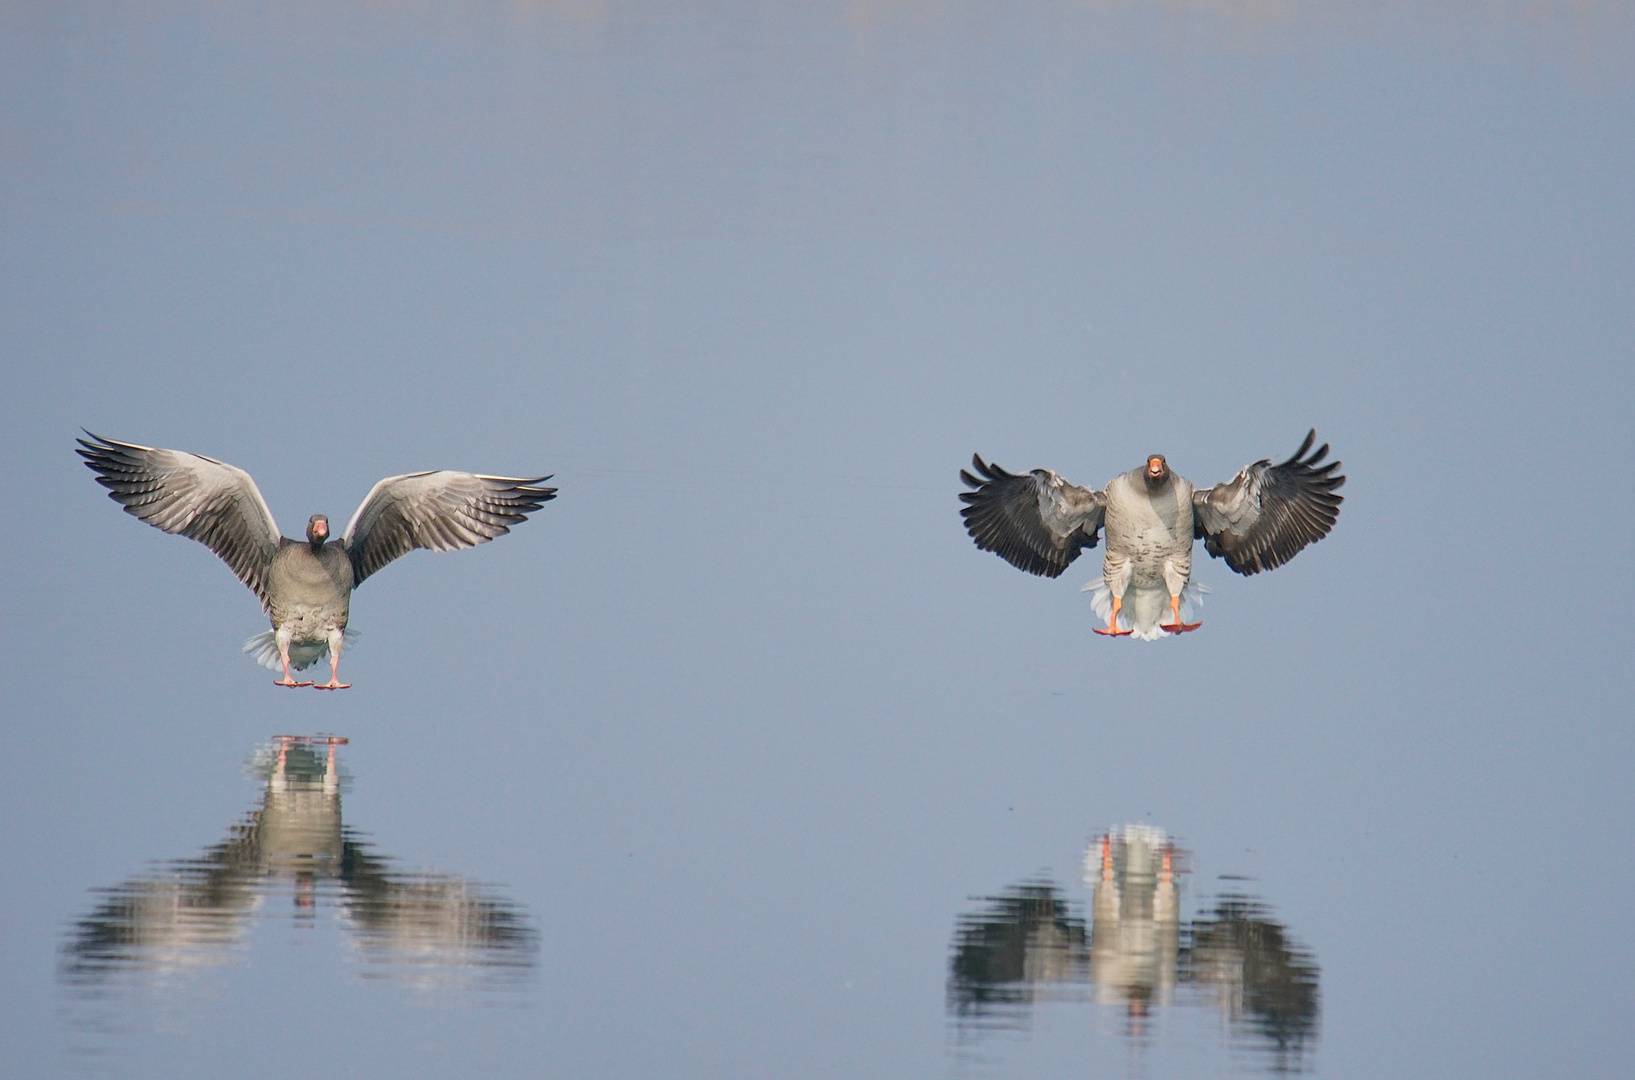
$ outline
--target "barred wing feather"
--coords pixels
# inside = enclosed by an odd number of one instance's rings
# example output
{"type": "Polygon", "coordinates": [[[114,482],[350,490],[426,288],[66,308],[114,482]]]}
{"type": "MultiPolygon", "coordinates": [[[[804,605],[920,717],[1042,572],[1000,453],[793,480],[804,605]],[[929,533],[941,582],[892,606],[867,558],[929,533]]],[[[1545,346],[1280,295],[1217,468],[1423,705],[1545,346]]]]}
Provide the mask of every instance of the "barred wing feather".
{"type": "Polygon", "coordinates": [[[556,496],[556,488],[538,486],[551,477],[515,478],[489,476],[444,470],[389,477],[376,484],[348,523],[343,542],[353,565],[354,586],[400,556],[417,548],[445,551],[473,547],[501,535],[556,496]]]}
{"type": "Polygon", "coordinates": [[[280,533],[273,516],[251,477],[245,471],[211,458],[180,451],[146,447],[99,437],[87,431],[77,450],[113,499],[132,515],[168,533],[183,535],[206,544],[266,605],[268,568],[280,542],[280,533]]]}
{"type": "Polygon", "coordinates": [[[1345,476],[1336,474],[1340,461],[1322,462],[1329,450],[1327,443],[1311,451],[1316,435],[1312,429],[1292,458],[1275,466],[1265,459],[1243,468],[1232,481],[1194,492],[1195,537],[1204,539],[1206,548],[1213,557],[1224,558],[1231,569],[1246,576],[1283,565],[1308,545],[1325,537],[1336,521],[1343,497],[1335,493],[1345,483],[1345,476]]]}
{"type": "Polygon", "coordinates": [[[1105,494],[1071,484],[1052,471],[1041,469],[1020,476],[972,455],[976,475],[961,469],[961,479],[973,490],[960,493],[961,500],[968,504],[961,512],[968,531],[979,548],[996,553],[1015,566],[1030,573],[1054,578],[1063,573],[1083,549],[1096,546],[1105,511],[1105,494]]]}

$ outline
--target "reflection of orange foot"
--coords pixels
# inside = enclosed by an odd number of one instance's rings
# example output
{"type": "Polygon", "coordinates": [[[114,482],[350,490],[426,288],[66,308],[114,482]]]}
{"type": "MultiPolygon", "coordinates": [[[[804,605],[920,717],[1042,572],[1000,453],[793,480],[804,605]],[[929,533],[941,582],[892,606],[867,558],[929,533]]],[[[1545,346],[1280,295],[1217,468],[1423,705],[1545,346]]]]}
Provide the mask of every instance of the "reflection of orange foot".
{"type": "Polygon", "coordinates": [[[315,689],[326,690],[334,690],[351,688],[351,684],[340,684],[337,680],[333,680],[327,684],[315,684],[315,689]]]}
{"type": "Polygon", "coordinates": [[[291,679],[276,681],[274,685],[293,688],[310,686],[314,685],[312,681],[300,682],[291,679]]]}
{"type": "Polygon", "coordinates": [[[1160,624],[1160,629],[1170,633],[1176,634],[1193,631],[1197,629],[1201,626],[1201,622],[1191,624],[1179,623],[1172,625],[1160,624]]]}
{"type": "Polygon", "coordinates": [[[1129,635],[1134,631],[1117,629],[1116,626],[1108,628],[1093,628],[1096,633],[1106,636],[1125,636],[1129,635]]]}

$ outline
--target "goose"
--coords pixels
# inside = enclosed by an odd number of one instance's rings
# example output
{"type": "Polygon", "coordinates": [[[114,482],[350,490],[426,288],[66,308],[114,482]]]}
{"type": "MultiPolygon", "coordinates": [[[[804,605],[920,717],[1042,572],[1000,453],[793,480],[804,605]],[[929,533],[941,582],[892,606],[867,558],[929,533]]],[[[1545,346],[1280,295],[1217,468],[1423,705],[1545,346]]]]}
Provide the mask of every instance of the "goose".
{"type": "Polygon", "coordinates": [[[316,688],[335,691],[351,687],[338,679],[338,664],[347,633],[351,592],[364,580],[407,552],[419,548],[442,551],[473,547],[501,535],[556,496],[556,488],[537,486],[551,477],[512,478],[448,471],[428,471],[388,477],[376,483],[353,515],[338,545],[331,543],[328,517],[316,513],[308,519],[305,542],[283,537],[267,505],[248,472],[203,455],[110,440],[86,431],[76,451],[124,511],[164,531],[199,540],[212,550],[259,599],[273,629],[252,637],[243,648],[266,667],[284,672],[279,687],[314,686],[294,679],[291,669],[302,670],[329,656],[332,680],[316,688]]]}
{"type": "Polygon", "coordinates": [[[1171,470],[1163,454],[1149,455],[1144,466],[1114,477],[1101,492],[1077,486],[1046,468],[1018,476],[973,454],[975,474],[961,469],[960,477],[971,490],[960,493],[966,529],[979,549],[991,551],[1026,572],[1053,578],[1062,574],[1084,549],[1096,547],[1101,529],[1107,530],[1102,580],[1086,586],[1097,614],[1108,622],[1095,632],[1112,637],[1134,635],[1144,640],[1196,630],[1202,623],[1183,621],[1181,604],[1196,602],[1197,587],[1190,582],[1193,540],[1203,539],[1209,555],[1224,559],[1232,571],[1248,576],[1283,565],[1308,545],[1326,537],[1335,523],[1343,497],[1335,493],[1345,483],[1338,460],[1325,462],[1327,443],[1312,451],[1316,436],[1313,428],[1290,459],[1274,465],[1266,458],[1242,468],[1233,480],[1201,490],[1171,470]],[[1120,628],[1119,615],[1127,607],[1133,610],[1132,628],[1120,628]],[[1167,602],[1171,622],[1159,623],[1167,602]]]}

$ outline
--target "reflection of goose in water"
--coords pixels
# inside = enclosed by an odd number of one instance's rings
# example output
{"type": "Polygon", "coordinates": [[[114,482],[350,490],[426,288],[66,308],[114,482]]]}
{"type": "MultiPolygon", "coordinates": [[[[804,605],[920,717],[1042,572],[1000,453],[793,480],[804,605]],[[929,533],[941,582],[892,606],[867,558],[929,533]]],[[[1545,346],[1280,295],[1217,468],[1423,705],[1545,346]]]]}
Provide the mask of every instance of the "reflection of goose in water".
{"type": "Polygon", "coordinates": [[[1186,855],[1162,829],[1129,824],[1102,835],[1085,852],[1084,879],[1092,891],[1088,924],[1047,878],[1032,879],[985,899],[981,911],[959,917],[952,944],[947,1007],[962,1031],[1026,1027],[1036,1002],[1075,999],[1116,1006],[1124,1013],[1126,1037],[1146,1037],[1148,1016],[1164,1007],[1210,1005],[1225,1015],[1233,1042],[1272,1054],[1275,1071],[1302,1071],[1305,1050],[1315,1042],[1319,1012],[1318,965],[1257,898],[1227,893],[1188,923],[1180,918],[1180,876],[1186,872],[1186,855]]]}
{"type": "Polygon", "coordinates": [[[1084,879],[1093,888],[1090,975],[1097,1003],[1125,1005],[1133,1023],[1153,1005],[1171,1005],[1176,979],[1180,929],[1178,888],[1175,879],[1176,847],[1161,829],[1142,825],[1129,825],[1103,836],[1086,854],[1084,879]]]}
{"type": "Polygon", "coordinates": [[[266,787],[259,807],[230,829],[227,839],[191,859],[178,860],[106,892],[97,909],[74,925],[61,949],[63,981],[90,993],[122,975],[147,978],[191,968],[236,962],[265,899],[287,890],[299,917],[309,923],[329,898],[366,968],[365,973],[394,979],[478,969],[493,974],[531,970],[537,937],[521,910],[457,875],[400,873],[341,824],[341,782],[335,750],[345,739],[278,737],[265,755],[266,787]]]}

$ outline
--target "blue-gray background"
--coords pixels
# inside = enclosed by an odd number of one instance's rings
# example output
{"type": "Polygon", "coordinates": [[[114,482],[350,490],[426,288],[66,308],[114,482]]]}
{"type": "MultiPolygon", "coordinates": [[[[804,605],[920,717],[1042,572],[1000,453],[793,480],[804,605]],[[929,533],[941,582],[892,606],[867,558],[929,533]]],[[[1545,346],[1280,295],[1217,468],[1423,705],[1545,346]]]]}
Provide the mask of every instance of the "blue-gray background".
{"type": "MultiPolygon", "coordinates": [[[[1632,1056],[1629,646],[1635,15],[1627,3],[884,3],[383,3],[10,4],[0,14],[0,656],[6,675],[0,795],[0,1038],[8,1075],[279,1076],[300,1060],[350,1076],[937,1077],[959,1068],[942,1006],[949,934],[971,899],[1048,868],[1071,892],[1085,839],[1121,820],[1162,824],[1194,852],[1195,882],[1245,873],[1322,964],[1321,1076],[1622,1076],[1632,1056]],[[533,986],[497,1003],[365,982],[272,940],[244,967],[98,1036],[77,1029],[54,972],[61,935],[101,888],[213,842],[254,802],[238,764],[277,731],[346,733],[347,820],[393,856],[493,883],[534,918],[541,944],[533,986]],[[428,467],[556,476],[562,495],[511,536],[471,553],[408,556],[359,591],[346,695],[277,692],[237,646],[265,625],[253,599],[206,550],[120,515],[70,451],[77,429],[217,456],[251,471],[287,534],[317,510],[343,521],[379,476],[428,467]],[[973,452],[1097,485],[1156,450],[1201,484],[1293,447],[1312,424],[1346,462],[1348,500],[1335,534],[1275,574],[1241,580],[1198,553],[1210,596],[1202,633],[1149,645],[1098,638],[1079,585],[1099,572],[1099,550],[1050,583],[973,549],[956,518],[956,471],[973,452]]],[[[994,1050],[1001,1075],[1187,1075],[1224,1066],[1207,1044],[1137,1061],[1096,1031],[1084,1006],[994,1050]]]]}

